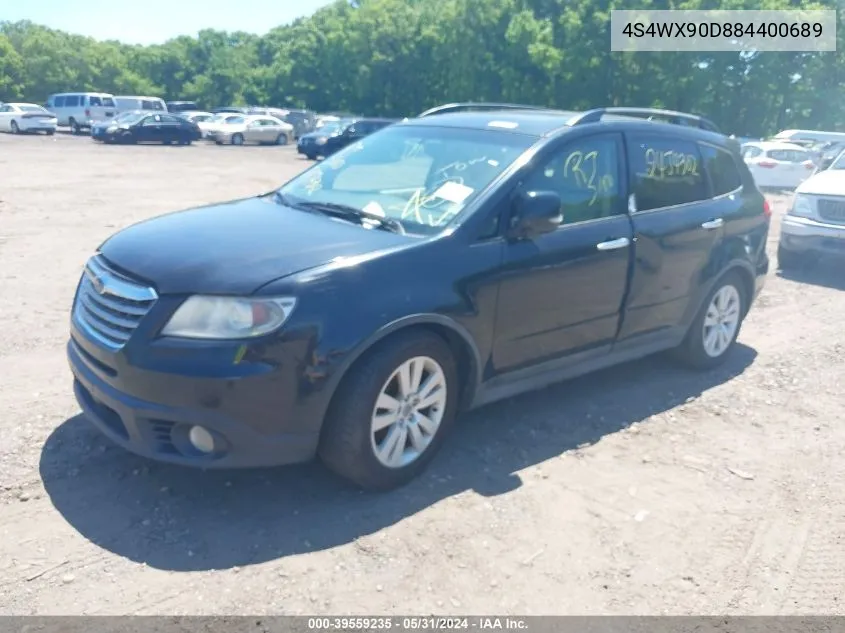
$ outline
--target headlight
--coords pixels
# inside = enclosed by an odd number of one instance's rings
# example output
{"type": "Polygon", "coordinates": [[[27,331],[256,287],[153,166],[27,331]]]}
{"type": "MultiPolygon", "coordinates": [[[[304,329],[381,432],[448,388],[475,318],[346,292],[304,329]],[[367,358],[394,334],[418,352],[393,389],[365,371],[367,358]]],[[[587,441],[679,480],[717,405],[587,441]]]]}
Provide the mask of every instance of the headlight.
{"type": "Polygon", "coordinates": [[[326,137],[320,137],[316,139],[315,143],[318,145],[322,145],[326,143],[327,141],[326,137]]]}
{"type": "Polygon", "coordinates": [[[814,213],[814,209],[813,200],[808,196],[800,194],[795,194],[792,207],[789,212],[790,215],[805,217],[813,217],[814,213]]]}
{"type": "Polygon", "coordinates": [[[288,319],[296,304],[296,299],[291,297],[271,298],[240,298],[196,295],[187,299],[174,313],[162,331],[162,335],[206,339],[234,339],[249,338],[264,335],[277,329],[288,319]]]}

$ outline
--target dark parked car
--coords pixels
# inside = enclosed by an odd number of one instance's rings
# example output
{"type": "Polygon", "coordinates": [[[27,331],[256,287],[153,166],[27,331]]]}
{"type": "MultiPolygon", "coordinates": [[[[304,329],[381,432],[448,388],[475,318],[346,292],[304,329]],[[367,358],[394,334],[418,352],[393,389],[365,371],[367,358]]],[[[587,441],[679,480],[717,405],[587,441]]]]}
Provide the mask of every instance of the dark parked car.
{"type": "Polygon", "coordinates": [[[435,456],[459,412],[584,373],[665,350],[694,368],[713,368],[728,359],[744,318],[763,285],[769,264],[765,248],[770,222],[769,208],[733,144],[721,134],[701,129],[695,116],[682,126],[622,118],[614,107],[567,117],[545,112],[494,111],[445,114],[398,123],[373,134],[308,169],[277,190],[256,197],[160,216],[120,231],[104,242],[86,265],[75,295],[68,352],[76,397],[86,416],[106,435],[131,451],[154,459],[200,467],[253,467],[305,461],[318,454],[329,467],[367,489],[388,489],[409,481],[435,456]]]}
{"type": "Polygon", "coordinates": [[[201,110],[195,101],[170,101],[166,103],[167,110],[170,112],[199,111],[201,110]]]}
{"type": "Polygon", "coordinates": [[[92,128],[91,135],[93,140],[108,143],[156,143],[189,145],[194,141],[201,139],[202,135],[200,128],[196,123],[176,114],[155,114],[145,111],[132,111],[119,115],[109,122],[95,124],[92,128]]]}
{"type": "Polygon", "coordinates": [[[335,125],[329,123],[315,131],[301,136],[297,144],[297,151],[312,160],[321,157],[329,156],[348,145],[395,123],[395,119],[371,118],[361,118],[359,119],[338,121],[335,125]]]}

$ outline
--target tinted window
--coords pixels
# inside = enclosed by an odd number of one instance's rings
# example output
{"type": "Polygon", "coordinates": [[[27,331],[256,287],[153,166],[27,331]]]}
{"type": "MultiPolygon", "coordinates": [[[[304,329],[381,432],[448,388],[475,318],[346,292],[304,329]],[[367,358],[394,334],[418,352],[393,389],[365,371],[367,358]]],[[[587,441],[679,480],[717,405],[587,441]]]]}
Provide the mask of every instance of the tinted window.
{"type": "Polygon", "coordinates": [[[707,191],[698,147],[696,143],[664,137],[652,137],[636,135],[632,137],[628,146],[629,161],[637,209],[643,211],[690,203],[706,199],[707,191]]]}
{"type": "Polygon", "coordinates": [[[69,95],[65,97],[65,107],[78,107],[80,104],[80,95],[69,95]]]}
{"type": "Polygon", "coordinates": [[[594,136],[568,144],[550,160],[533,172],[522,185],[524,191],[553,191],[561,196],[564,225],[615,215],[624,212],[625,206],[620,204],[618,144],[613,136],[594,136]]]}
{"type": "Polygon", "coordinates": [[[91,96],[87,99],[89,99],[89,105],[92,106],[101,106],[103,105],[102,100],[100,97],[96,96],[91,96]]]}
{"type": "Polygon", "coordinates": [[[180,124],[184,123],[184,119],[171,115],[164,114],[162,115],[155,115],[155,118],[164,123],[173,124],[180,124]]]}
{"type": "Polygon", "coordinates": [[[763,152],[761,148],[754,146],[749,146],[742,149],[742,155],[744,159],[748,159],[753,158],[760,156],[763,152]]]}
{"type": "Polygon", "coordinates": [[[708,145],[700,145],[705,170],[709,175],[713,189],[714,196],[722,195],[737,190],[741,185],[741,179],[733,155],[727,151],[708,145]]]}
{"type": "Polygon", "coordinates": [[[151,102],[151,109],[159,111],[161,111],[165,110],[165,106],[161,102],[156,100],[151,102]]]}
{"type": "Polygon", "coordinates": [[[55,106],[53,107],[64,107],[66,104],[66,97],[64,96],[57,96],[59,97],[55,97],[53,105],[55,106]]]}
{"type": "Polygon", "coordinates": [[[141,108],[145,110],[151,110],[155,109],[154,106],[153,102],[148,100],[142,100],[141,104],[141,108]]]}
{"type": "Polygon", "coordinates": [[[105,107],[115,107],[115,103],[113,99],[110,97],[103,97],[102,100],[102,105],[105,107]]]}

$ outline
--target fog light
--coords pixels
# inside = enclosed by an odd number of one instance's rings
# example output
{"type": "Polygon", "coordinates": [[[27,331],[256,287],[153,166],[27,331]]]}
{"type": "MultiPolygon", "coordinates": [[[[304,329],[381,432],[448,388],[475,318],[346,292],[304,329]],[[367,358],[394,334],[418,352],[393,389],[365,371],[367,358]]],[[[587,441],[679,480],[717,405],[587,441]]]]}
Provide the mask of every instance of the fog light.
{"type": "Polygon", "coordinates": [[[191,426],[189,433],[189,440],[194,448],[203,453],[211,453],[214,449],[214,438],[207,430],[200,426],[191,426]]]}

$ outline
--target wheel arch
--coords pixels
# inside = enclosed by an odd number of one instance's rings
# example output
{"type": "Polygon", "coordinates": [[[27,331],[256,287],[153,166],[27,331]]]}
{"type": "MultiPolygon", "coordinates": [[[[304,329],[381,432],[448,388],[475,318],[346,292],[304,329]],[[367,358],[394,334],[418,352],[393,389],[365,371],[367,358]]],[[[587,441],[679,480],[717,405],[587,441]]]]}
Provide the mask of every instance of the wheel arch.
{"type": "Polygon", "coordinates": [[[720,273],[712,278],[712,280],[701,293],[697,300],[691,307],[695,309],[690,310],[685,321],[687,330],[691,326],[695,318],[703,307],[704,303],[718,283],[731,274],[736,274],[742,280],[743,286],[741,290],[744,292],[743,319],[747,315],[754,297],[755,287],[755,273],[750,263],[742,260],[734,260],[724,267],[720,273]]]}
{"type": "Polygon", "coordinates": [[[432,313],[410,315],[395,320],[380,328],[362,343],[356,347],[337,370],[330,387],[330,394],[327,411],[339,392],[339,388],[349,371],[387,340],[415,331],[427,331],[441,337],[453,353],[460,382],[459,410],[466,408],[472,400],[480,382],[482,366],[480,354],[472,336],[467,329],[453,319],[444,315],[432,313]]]}

